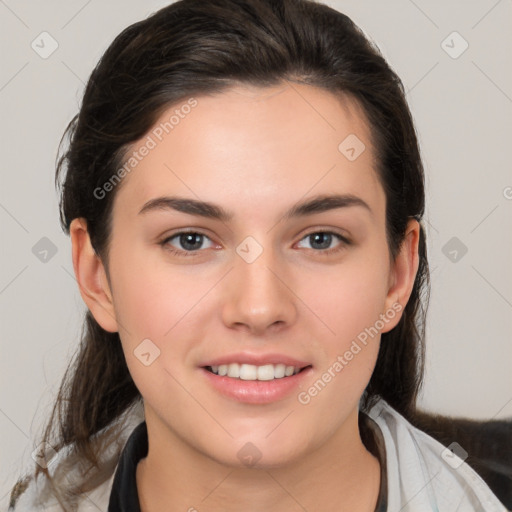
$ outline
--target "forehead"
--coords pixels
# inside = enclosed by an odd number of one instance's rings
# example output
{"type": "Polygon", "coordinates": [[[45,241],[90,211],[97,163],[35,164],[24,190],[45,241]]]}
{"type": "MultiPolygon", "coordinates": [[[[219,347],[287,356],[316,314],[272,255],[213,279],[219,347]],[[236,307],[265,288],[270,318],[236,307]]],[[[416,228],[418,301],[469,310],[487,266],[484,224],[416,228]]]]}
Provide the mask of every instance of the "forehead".
{"type": "Polygon", "coordinates": [[[356,101],[347,96],[336,96],[322,89],[287,82],[274,87],[237,86],[220,93],[189,98],[169,107],[157,120],[151,130],[128,150],[125,161],[134,164],[124,178],[115,200],[130,208],[140,208],[149,199],[167,194],[179,194],[222,203],[236,201],[238,208],[276,205],[288,198],[297,200],[306,195],[339,192],[364,196],[365,202],[381,202],[383,192],[375,170],[374,153],[364,112],[356,101]]]}

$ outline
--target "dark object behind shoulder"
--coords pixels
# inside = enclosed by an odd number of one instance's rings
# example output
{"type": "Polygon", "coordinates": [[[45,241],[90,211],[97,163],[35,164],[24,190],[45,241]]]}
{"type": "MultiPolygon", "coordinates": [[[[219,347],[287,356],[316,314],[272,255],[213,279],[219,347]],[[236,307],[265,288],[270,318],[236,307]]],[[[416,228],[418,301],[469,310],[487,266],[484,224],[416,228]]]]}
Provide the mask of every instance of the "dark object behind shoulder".
{"type": "Polygon", "coordinates": [[[422,411],[417,411],[414,417],[408,419],[413,425],[448,447],[453,442],[457,442],[468,454],[466,461],[483,479],[508,510],[512,510],[512,419],[483,421],[439,415],[422,411]]]}

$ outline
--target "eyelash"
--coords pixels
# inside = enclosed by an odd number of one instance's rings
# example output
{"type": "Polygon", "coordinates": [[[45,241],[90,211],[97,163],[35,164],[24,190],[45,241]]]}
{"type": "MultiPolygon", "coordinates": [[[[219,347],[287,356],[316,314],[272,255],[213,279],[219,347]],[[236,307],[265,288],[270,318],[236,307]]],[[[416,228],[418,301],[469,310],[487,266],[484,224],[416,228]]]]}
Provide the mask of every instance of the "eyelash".
{"type": "MultiPolygon", "coordinates": [[[[166,238],[159,243],[162,247],[173,255],[187,257],[194,257],[202,250],[188,251],[184,251],[173,248],[167,244],[172,240],[182,235],[187,234],[197,234],[207,238],[210,238],[206,234],[193,230],[185,230],[176,233],[166,238]]],[[[320,250],[309,249],[322,256],[326,256],[341,251],[347,246],[351,245],[351,241],[338,233],[332,231],[322,230],[313,231],[305,235],[300,241],[301,241],[315,234],[327,234],[334,235],[341,243],[337,247],[329,249],[318,249],[320,250]]]]}

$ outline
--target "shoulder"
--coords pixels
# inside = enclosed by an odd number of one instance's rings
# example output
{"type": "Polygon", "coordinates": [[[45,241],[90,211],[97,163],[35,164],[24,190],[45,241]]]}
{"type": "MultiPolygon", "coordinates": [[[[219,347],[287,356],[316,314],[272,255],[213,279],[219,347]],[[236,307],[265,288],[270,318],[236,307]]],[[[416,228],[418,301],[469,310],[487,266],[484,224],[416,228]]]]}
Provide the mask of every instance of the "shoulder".
{"type": "Polygon", "coordinates": [[[488,485],[474,469],[466,462],[467,454],[466,448],[457,442],[457,438],[448,444],[443,444],[430,435],[416,427],[382,399],[370,409],[368,414],[378,425],[383,436],[386,452],[386,466],[388,478],[388,505],[391,510],[411,511],[416,510],[436,510],[440,512],[458,510],[470,511],[503,512],[507,510],[488,485]]]}
{"type": "MultiPolygon", "coordinates": [[[[144,418],[142,406],[132,407],[118,423],[119,427],[119,434],[112,442],[100,444],[102,449],[98,450],[99,468],[92,469],[78,458],[72,446],[68,446],[58,451],[47,467],[48,472],[54,482],[61,491],[65,500],[64,506],[69,507],[77,512],[90,512],[107,511],[111,491],[115,474],[121,453],[128,439],[135,428],[144,418]]],[[[16,482],[11,491],[5,512],[32,512],[36,510],[43,512],[61,512],[65,510],[56,496],[48,477],[41,473],[34,477],[34,466],[25,470],[25,475],[16,482]]],[[[97,439],[101,440],[109,429],[108,427],[98,432],[97,439]]]]}
{"type": "MultiPolygon", "coordinates": [[[[35,510],[42,512],[63,512],[64,508],[49,490],[48,486],[42,481],[42,477],[40,474],[36,480],[33,476],[28,476],[19,480],[12,489],[9,500],[7,512],[32,512],[35,510]]],[[[98,486],[90,492],[84,494],[76,499],[73,510],[80,512],[90,512],[107,511],[110,493],[112,485],[113,475],[109,479],[98,486]]]]}

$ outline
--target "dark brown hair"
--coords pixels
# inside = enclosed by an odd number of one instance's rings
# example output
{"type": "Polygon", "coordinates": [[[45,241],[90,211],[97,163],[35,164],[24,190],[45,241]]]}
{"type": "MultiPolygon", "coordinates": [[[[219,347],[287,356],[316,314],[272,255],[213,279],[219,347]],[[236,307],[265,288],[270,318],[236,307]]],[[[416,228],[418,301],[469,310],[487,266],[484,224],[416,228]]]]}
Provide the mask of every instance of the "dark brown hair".
{"type": "MultiPolygon", "coordinates": [[[[415,217],[420,222],[424,212],[424,175],[416,133],[401,81],[385,60],[377,48],[347,16],[322,4],[307,0],[180,0],[125,29],[107,49],[88,80],[80,110],[66,129],[67,148],[58,161],[55,183],[61,188],[61,225],[68,235],[71,221],[78,217],[85,218],[93,247],[107,269],[112,206],[117,187],[100,199],[94,192],[112,177],[122,165],[127,148],[147,133],[164,110],[191,96],[219,93],[233,85],[248,84],[265,87],[285,81],[315,86],[337,95],[355,99],[364,111],[370,128],[378,174],[386,194],[386,226],[390,256],[396,257],[403,240],[408,219],[415,217]]],[[[104,331],[87,311],[80,346],[64,378],[43,438],[57,450],[73,443],[79,455],[97,467],[97,459],[91,438],[114,421],[141,397],[129,373],[118,334],[104,331]],[[56,419],[59,429],[57,439],[50,438],[56,419]]],[[[424,228],[420,227],[419,266],[411,296],[396,327],[383,335],[376,367],[363,397],[362,406],[367,410],[380,396],[408,419],[415,415],[417,395],[423,378],[424,328],[429,282],[424,228]]],[[[36,474],[46,471],[36,465],[36,474]]]]}

